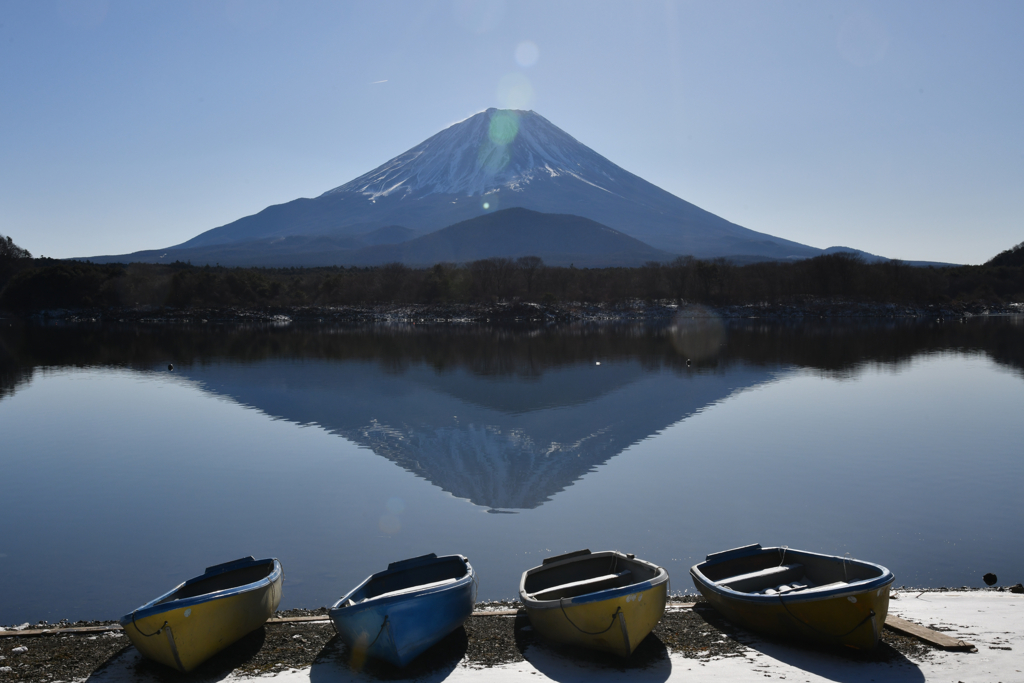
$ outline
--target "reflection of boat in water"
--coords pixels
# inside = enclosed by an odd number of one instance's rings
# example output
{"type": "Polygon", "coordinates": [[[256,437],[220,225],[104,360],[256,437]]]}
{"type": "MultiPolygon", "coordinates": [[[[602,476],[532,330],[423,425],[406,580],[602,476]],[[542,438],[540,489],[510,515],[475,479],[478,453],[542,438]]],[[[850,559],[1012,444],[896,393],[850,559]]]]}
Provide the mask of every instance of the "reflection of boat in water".
{"type": "Polygon", "coordinates": [[[224,363],[186,369],[181,373],[199,382],[203,388],[294,423],[318,425],[372,451],[450,493],[484,507],[499,510],[534,509],[632,445],[738,391],[774,379],[775,371],[739,366],[720,373],[679,374],[667,371],[650,371],[637,361],[568,365],[547,369],[539,375],[478,375],[462,368],[441,372],[426,364],[415,364],[393,373],[372,363],[328,361],[268,361],[245,365],[224,363]]]}
{"type": "Polygon", "coordinates": [[[610,652],[625,657],[629,656],[656,625],[663,615],[667,598],[668,573],[662,568],[629,555],[613,551],[592,552],[584,550],[546,559],[541,566],[530,569],[522,575],[519,593],[532,625],[544,636],[557,642],[610,652]]]}
{"type": "Polygon", "coordinates": [[[887,615],[890,588],[895,576],[883,566],[863,561],[783,548],[763,548],[758,544],[709,555],[690,571],[694,583],[710,604],[731,621],[767,635],[799,638],[869,650],[876,645],[887,615]]]}
{"type": "Polygon", "coordinates": [[[476,598],[477,588],[475,572],[466,557],[460,555],[438,556],[431,554],[390,564],[387,570],[374,574],[332,606],[330,616],[340,637],[352,652],[353,661],[357,663],[367,656],[387,661],[399,667],[404,666],[431,646],[462,625],[472,612],[476,598]]]}
{"type": "Polygon", "coordinates": [[[219,651],[262,626],[277,608],[281,597],[282,567],[276,559],[257,560],[249,557],[207,568],[204,574],[191,579],[121,618],[120,622],[132,643],[144,656],[184,672],[188,672],[219,651]]]}

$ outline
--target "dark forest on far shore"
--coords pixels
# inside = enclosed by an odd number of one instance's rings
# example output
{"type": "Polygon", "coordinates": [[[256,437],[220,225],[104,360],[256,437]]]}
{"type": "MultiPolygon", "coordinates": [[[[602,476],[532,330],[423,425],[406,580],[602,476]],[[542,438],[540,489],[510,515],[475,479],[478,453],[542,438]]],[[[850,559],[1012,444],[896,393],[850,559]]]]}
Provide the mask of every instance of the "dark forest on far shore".
{"type": "Polygon", "coordinates": [[[413,268],[397,263],[365,268],[238,268],[195,266],[185,263],[108,265],[34,258],[7,238],[0,236],[0,309],[24,314],[45,309],[148,306],[191,307],[226,307],[351,306],[375,304],[464,304],[516,301],[544,303],[580,302],[606,304],[638,300],[671,300],[712,305],[800,303],[806,299],[867,302],[921,304],[974,303],[999,304],[1024,301],[1024,243],[1003,252],[982,266],[914,267],[899,261],[867,263],[855,254],[835,253],[795,262],[768,261],[737,266],[724,259],[702,260],[682,256],[668,263],[651,262],[636,268],[596,268],[548,267],[537,257],[483,259],[466,264],[439,264],[425,268],[413,268]]]}

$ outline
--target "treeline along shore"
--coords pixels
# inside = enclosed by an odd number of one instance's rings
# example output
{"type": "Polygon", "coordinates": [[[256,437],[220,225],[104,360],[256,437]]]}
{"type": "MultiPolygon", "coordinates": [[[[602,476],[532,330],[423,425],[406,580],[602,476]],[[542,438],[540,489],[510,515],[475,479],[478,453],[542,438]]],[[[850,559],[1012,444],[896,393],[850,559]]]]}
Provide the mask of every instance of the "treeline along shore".
{"type": "Polygon", "coordinates": [[[640,267],[579,268],[546,266],[539,257],[484,259],[465,264],[440,264],[419,269],[396,263],[373,267],[263,268],[199,266],[178,262],[165,265],[141,264],[105,264],[32,258],[25,253],[0,256],[0,309],[21,316],[54,309],[169,307],[175,309],[281,309],[303,307],[415,305],[484,306],[502,303],[534,303],[556,307],[570,302],[612,307],[633,302],[668,302],[722,306],[766,305],[770,306],[896,304],[908,306],[1001,307],[1024,300],[1024,242],[980,266],[918,267],[895,261],[869,263],[852,253],[835,253],[793,262],[768,261],[739,266],[724,259],[704,260],[684,256],[667,263],[650,262],[640,267]]]}

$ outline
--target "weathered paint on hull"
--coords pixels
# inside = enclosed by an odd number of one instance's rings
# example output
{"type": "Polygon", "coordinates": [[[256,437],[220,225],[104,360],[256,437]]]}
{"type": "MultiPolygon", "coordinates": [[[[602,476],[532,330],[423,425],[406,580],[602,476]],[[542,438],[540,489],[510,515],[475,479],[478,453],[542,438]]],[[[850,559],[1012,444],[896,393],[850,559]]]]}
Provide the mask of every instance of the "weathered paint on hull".
{"type": "Polygon", "coordinates": [[[798,638],[859,649],[870,649],[876,646],[887,615],[889,599],[889,584],[879,588],[814,599],[797,599],[774,596],[760,600],[747,600],[727,598],[698,584],[698,588],[712,606],[730,621],[767,635],[788,638],[798,638]]]}
{"type": "Polygon", "coordinates": [[[275,580],[260,588],[177,608],[122,622],[125,632],[133,644],[144,656],[183,672],[188,672],[215,654],[263,625],[276,610],[281,598],[281,575],[275,580]]]}
{"type": "Polygon", "coordinates": [[[667,581],[652,585],[639,584],[637,591],[601,600],[592,600],[590,596],[563,599],[541,607],[526,606],[526,611],[534,628],[543,636],[560,643],[609,652],[627,658],[653,629],[664,614],[667,597],[667,581]]]}
{"type": "Polygon", "coordinates": [[[331,610],[331,616],[340,637],[351,650],[353,663],[358,667],[366,657],[381,659],[399,667],[404,667],[427,649],[461,626],[472,612],[476,595],[476,585],[471,574],[466,581],[445,590],[416,596],[404,596],[363,606],[359,605],[331,610]]]}
{"type": "Polygon", "coordinates": [[[861,649],[870,649],[876,646],[888,612],[889,589],[895,578],[891,571],[880,565],[852,558],[828,555],[784,547],[763,547],[758,543],[709,554],[705,561],[692,567],[690,573],[695,585],[713,607],[731,621],[767,635],[803,639],[861,649]]]}

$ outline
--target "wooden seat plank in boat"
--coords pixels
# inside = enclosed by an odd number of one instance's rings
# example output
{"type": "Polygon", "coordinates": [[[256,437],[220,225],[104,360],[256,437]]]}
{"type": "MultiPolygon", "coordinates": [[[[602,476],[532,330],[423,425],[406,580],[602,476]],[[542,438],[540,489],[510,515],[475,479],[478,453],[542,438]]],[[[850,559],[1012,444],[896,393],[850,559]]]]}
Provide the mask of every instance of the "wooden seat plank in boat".
{"type": "Polygon", "coordinates": [[[803,564],[788,564],[770,567],[760,570],[726,578],[715,582],[719,586],[727,587],[733,590],[741,592],[756,592],[802,579],[804,572],[803,564]]]}
{"type": "Polygon", "coordinates": [[[599,576],[555,586],[534,593],[533,598],[540,600],[549,600],[575,597],[586,594],[630,584],[629,580],[631,573],[628,569],[616,573],[599,576]]]}
{"type": "Polygon", "coordinates": [[[409,587],[379,594],[372,597],[364,598],[363,603],[367,600],[382,599],[400,595],[404,595],[416,592],[425,591],[444,586],[455,584],[457,581],[456,577],[409,587]]]}

